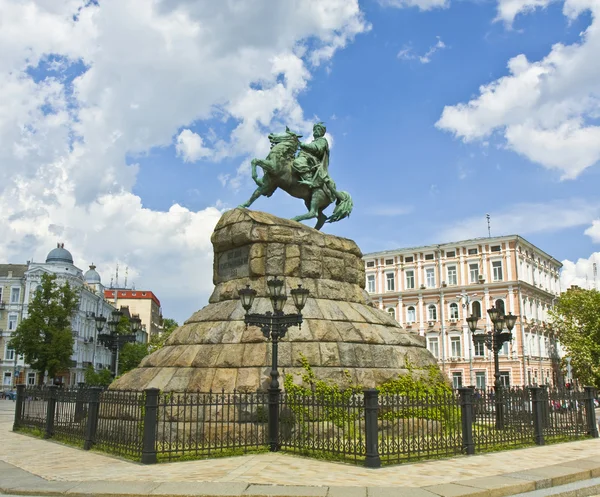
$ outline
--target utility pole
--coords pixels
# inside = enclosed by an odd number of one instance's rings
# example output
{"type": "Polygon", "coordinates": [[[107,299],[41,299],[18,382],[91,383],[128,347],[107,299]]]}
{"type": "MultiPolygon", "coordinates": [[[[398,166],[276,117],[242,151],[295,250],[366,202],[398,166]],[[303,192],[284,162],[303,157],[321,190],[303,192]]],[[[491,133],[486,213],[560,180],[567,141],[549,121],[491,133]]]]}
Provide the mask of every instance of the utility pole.
{"type": "Polygon", "coordinates": [[[490,221],[491,217],[489,213],[486,214],[486,215],[488,231],[488,237],[491,238],[491,228],[490,221]]]}

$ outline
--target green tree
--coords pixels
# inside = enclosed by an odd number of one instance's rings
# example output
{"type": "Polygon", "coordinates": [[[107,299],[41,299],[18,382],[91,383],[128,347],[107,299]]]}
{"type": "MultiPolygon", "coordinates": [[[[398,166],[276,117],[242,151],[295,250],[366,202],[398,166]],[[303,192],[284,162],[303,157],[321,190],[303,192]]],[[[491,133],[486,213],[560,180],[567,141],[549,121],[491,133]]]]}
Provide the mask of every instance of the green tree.
{"type": "Polygon", "coordinates": [[[166,341],[175,329],[179,327],[179,324],[174,319],[168,318],[163,318],[163,331],[159,334],[153,335],[150,339],[150,344],[149,351],[153,352],[163,347],[166,341]]]}
{"type": "Polygon", "coordinates": [[[74,342],[71,329],[71,319],[78,306],[78,292],[66,282],[61,286],[56,283],[57,275],[43,274],[40,283],[28,308],[28,317],[20,323],[8,345],[15,350],[18,355],[23,355],[26,361],[34,369],[40,373],[40,381],[47,371],[49,378],[54,378],[59,371],[70,368],[74,342]]]}
{"type": "Polygon", "coordinates": [[[573,374],[582,384],[594,386],[600,389],[600,293],[596,290],[588,290],[575,287],[570,289],[561,295],[552,313],[553,326],[557,332],[559,340],[566,350],[568,355],[571,359],[573,374]]]}
{"type": "Polygon", "coordinates": [[[112,381],[112,376],[111,372],[107,369],[102,369],[96,373],[93,366],[89,365],[84,373],[85,383],[90,386],[101,386],[105,387],[109,385],[112,381]]]}
{"type": "Polygon", "coordinates": [[[124,344],[119,354],[119,369],[118,367],[119,374],[123,374],[137,367],[145,356],[148,355],[148,344],[136,342],[134,343],[128,343],[124,344]]]}

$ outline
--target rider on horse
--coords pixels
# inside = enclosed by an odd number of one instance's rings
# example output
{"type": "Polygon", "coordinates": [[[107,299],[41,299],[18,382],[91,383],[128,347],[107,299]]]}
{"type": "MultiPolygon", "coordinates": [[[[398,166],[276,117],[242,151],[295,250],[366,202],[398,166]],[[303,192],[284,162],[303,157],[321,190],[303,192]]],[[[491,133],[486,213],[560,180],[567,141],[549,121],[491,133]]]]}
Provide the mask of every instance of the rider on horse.
{"type": "Polygon", "coordinates": [[[329,175],[328,171],[329,163],[329,147],[327,139],[325,138],[326,128],[322,121],[313,125],[313,141],[307,144],[299,143],[300,151],[292,166],[300,177],[300,183],[306,184],[312,189],[319,188],[323,188],[332,203],[337,199],[335,184],[329,175]]]}

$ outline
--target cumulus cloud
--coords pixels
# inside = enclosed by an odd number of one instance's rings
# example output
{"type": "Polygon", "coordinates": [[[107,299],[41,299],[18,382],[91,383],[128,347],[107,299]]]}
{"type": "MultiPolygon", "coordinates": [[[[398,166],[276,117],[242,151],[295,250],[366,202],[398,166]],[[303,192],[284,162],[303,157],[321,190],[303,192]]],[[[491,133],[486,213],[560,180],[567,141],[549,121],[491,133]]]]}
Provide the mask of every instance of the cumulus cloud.
{"type": "Polygon", "coordinates": [[[560,277],[561,290],[564,291],[574,285],[584,288],[589,289],[595,288],[600,290],[600,281],[598,271],[600,268],[600,252],[595,252],[588,259],[580,258],[575,262],[568,260],[562,261],[563,265],[560,277]]]}
{"type": "MultiPolygon", "coordinates": [[[[573,179],[600,160],[600,127],[595,124],[600,112],[600,66],[595,62],[600,49],[600,3],[595,0],[564,0],[563,12],[571,21],[588,9],[592,15],[591,25],[581,35],[580,41],[571,45],[555,44],[549,54],[539,61],[530,61],[521,53],[508,61],[508,75],[480,87],[478,96],[468,102],[445,107],[436,127],[452,133],[466,142],[485,140],[495,133],[503,136],[508,148],[549,169],[558,171],[563,179],[573,179]]],[[[499,17],[510,22],[518,14],[549,3],[529,1],[499,2],[499,17]]]]}
{"type": "Polygon", "coordinates": [[[313,67],[328,60],[358,34],[369,29],[356,0],[303,0],[291,4],[266,0],[244,3],[178,0],[106,0],[98,3],[85,0],[0,0],[4,28],[0,32],[0,86],[4,89],[0,105],[0,208],[4,222],[0,224],[0,260],[18,262],[28,259],[42,260],[59,237],[72,251],[80,267],[94,260],[106,280],[117,262],[128,266],[138,285],[156,290],[163,302],[166,314],[182,319],[205,300],[212,278],[210,236],[220,213],[219,205],[196,213],[176,204],[164,213],[144,208],[142,199],[131,193],[139,171],[134,158],[155,148],[173,146],[185,162],[206,158],[240,157],[241,164],[246,156],[265,152],[264,128],[287,124],[301,130],[309,127],[296,98],[306,89],[313,67]],[[195,123],[216,118],[232,120],[233,132],[212,138],[210,150],[191,128],[195,123]]]}
{"type": "Polygon", "coordinates": [[[498,0],[497,13],[496,21],[504,21],[506,24],[511,25],[516,17],[520,14],[531,12],[538,8],[543,8],[547,7],[551,3],[559,0],[498,0]]]}
{"type": "Polygon", "coordinates": [[[195,162],[201,158],[204,158],[210,156],[211,152],[210,148],[204,146],[202,138],[196,133],[188,129],[183,129],[176,139],[176,150],[177,156],[181,157],[186,162],[195,162]]]}

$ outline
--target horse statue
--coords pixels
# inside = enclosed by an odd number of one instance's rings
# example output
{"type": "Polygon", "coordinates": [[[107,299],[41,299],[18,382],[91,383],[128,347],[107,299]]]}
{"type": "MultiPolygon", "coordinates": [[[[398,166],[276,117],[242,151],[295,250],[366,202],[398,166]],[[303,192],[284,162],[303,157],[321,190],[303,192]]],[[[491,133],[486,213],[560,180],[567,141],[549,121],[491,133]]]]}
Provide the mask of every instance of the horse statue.
{"type": "Polygon", "coordinates": [[[239,206],[246,209],[257,199],[262,196],[270,197],[278,187],[296,198],[303,199],[308,210],[306,214],[294,217],[294,222],[317,218],[315,229],[320,230],[326,222],[336,222],[349,216],[354,205],[348,192],[338,191],[328,172],[329,158],[329,148],[323,123],[316,123],[313,128],[314,141],[306,144],[300,142],[301,136],[291,131],[286,127],[285,133],[268,135],[271,145],[271,150],[265,159],[255,159],[251,161],[253,179],[258,186],[248,201],[239,206]],[[329,217],[322,212],[334,202],[336,203],[333,213],[329,217]],[[257,167],[261,167],[263,171],[262,179],[258,177],[257,167]],[[300,153],[296,154],[300,147],[300,153]]]}

